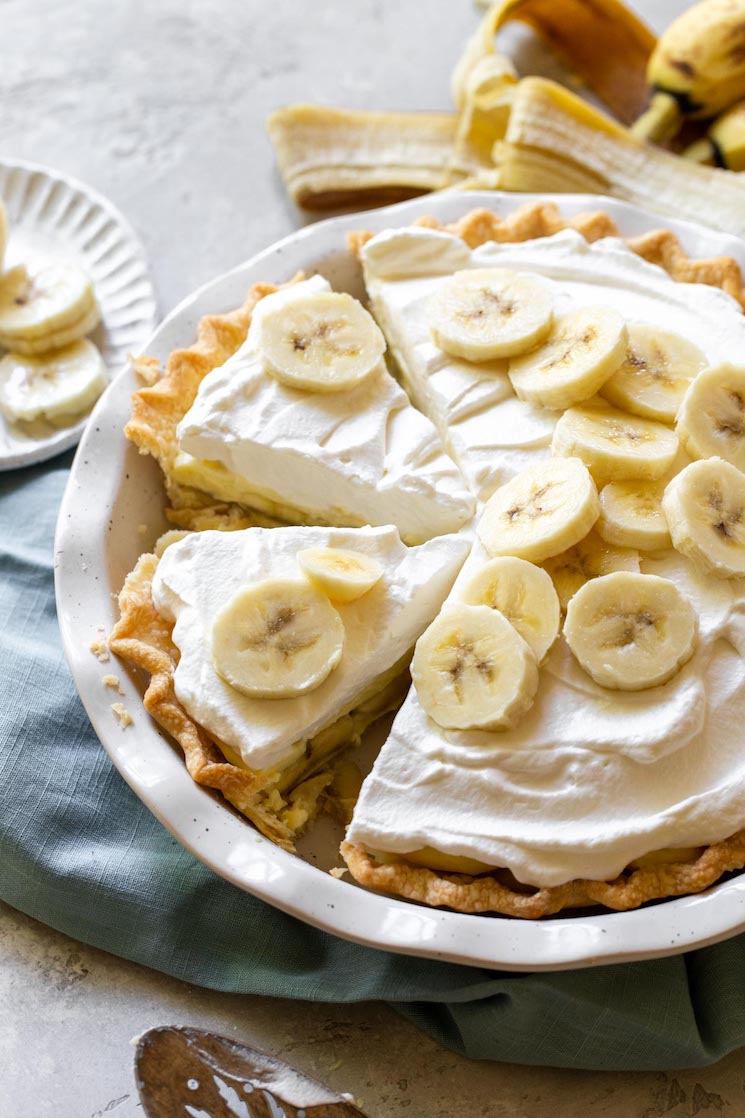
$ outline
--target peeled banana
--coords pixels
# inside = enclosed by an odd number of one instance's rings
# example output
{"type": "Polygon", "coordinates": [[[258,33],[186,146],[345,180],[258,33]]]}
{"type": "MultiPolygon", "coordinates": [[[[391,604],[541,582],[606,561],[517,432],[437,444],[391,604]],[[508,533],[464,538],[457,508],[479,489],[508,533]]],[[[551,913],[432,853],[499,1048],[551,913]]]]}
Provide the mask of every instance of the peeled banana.
{"type": "Polygon", "coordinates": [[[334,602],[349,603],[358,599],[370,591],[379,581],[383,574],[383,568],[377,560],[360,552],[332,547],[317,547],[300,550],[297,556],[299,565],[308,578],[334,602]]]}
{"type": "Polygon", "coordinates": [[[585,536],[599,515],[599,501],[596,487],[585,465],[577,458],[556,458],[528,468],[497,489],[485,505],[477,530],[481,542],[492,557],[511,555],[538,563],[571,547],[585,536]]]}
{"type": "Polygon", "coordinates": [[[538,685],[539,675],[535,657],[527,644],[501,612],[484,605],[449,603],[417,642],[411,667],[412,680],[422,707],[437,724],[447,730],[498,730],[512,728],[532,704],[538,685]]]}
{"type": "Polygon", "coordinates": [[[556,320],[552,331],[542,347],[510,362],[509,377],[518,398],[553,409],[567,408],[594,395],[617,368],[626,350],[627,335],[624,320],[612,307],[590,306],[567,313],[556,320]]]}
{"type": "Polygon", "coordinates": [[[628,414],[610,406],[601,400],[591,400],[584,405],[567,409],[556,424],[552,441],[552,454],[582,460],[596,481],[605,481],[634,479],[653,480],[661,477],[670,469],[678,452],[678,439],[673,431],[659,423],[628,414]]]}
{"type": "Polygon", "coordinates": [[[536,659],[540,664],[557,637],[560,623],[560,604],[551,579],[545,570],[525,560],[510,556],[503,556],[486,563],[460,590],[460,599],[469,605],[486,605],[504,615],[530,647],[536,659]]]}
{"type": "Polygon", "coordinates": [[[212,628],[212,656],[215,669],[224,681],[237,690],[253,698],[281,699],[305,694],[320,686],[338,664],[343,653],[345,632],[341,617],[325,595],[307,580],[266,579],[249,586],[230,599],[218,615],[212,628]]]}
{"type": "Polygon", "coordinates": [[[662,505],[675,548],[715,575],[724,579],[745,577],[745,475],[730,463],[715,457],[691,463],[670,481],[663,496],[662,505]]]}
{"type": "Polygon", "coordinates": [[[11,269],[0,278],[0,346],[20,354],[37,354],[61,348],[83,337],[94,329],[100,319],[100,312],[90,279],[83,269],[72,263],[53,262],[30,271],[23,265],[11,269]]]}
{"type": "Polygon", "coordinates": [[[682,117],[704,118],[714,116],[745,96],[745,0],[700,0],[676,19],[661,36],[649,59],[646,76],[654,94],[650,106],[633,127],[637,138],[655,141],[667,139],[676,132],[682,117]]]}
{"type": "Polygon", "coordinates": [[[692,459],[719,457],[731,463],[740,470],[745,471],[745,368],[726,365],[704,370],[690,385],[682,403],[675,429],[682,445],[692,459]]]}
{"type": "Polygon", "coordinates": [[[569,647],[587,673],[603,687],[628,691],[636,691],[658,686],[668,681],[692,655],[695,648],[698,629],[696,614],[690,602],[672,581],[657,576],[625,572],[618,572],[587,582],[570,601],[563,632],[569,647]]]}
{"type": "Polygon", "coordinates": [[[639,141],[624,128],[558,84],[539,78],[525,78],[519,83],[514,96],[506,136],[497,153],[502,189],[535,192],[583,192],[608,194],[640,205],[650,210],[703,223],[739,235],[745,234],[745,179],[729,171],[697,165],[675,155],[639,141]]]}
{"type": "Polygon", "coordinates": [[[324,291],[300,296],[291,302],[262,315],[259,323],[258,345],[268,372],[281,382],[293,388],[322,393],[330,393],[352,389],[368,377],[379,365],[386,347],[382,333],[369,312],[350,294],[324,291]]]}
{"type": "Polygon", "coordinates": [[[541,277],[495,268],[460,271],[443,280],[429,304],[428,311],[431,334],[436,345],[447,353],[474,362],[481,362],[523,353],[541,342],[551,328],[553,313],[553,297],[550,287],[541,277]]]}
{"type": "Polygon", "coordinates": [[[99,352],[93,343],[86,339],[82,339],[61,349],[36,356],[8,353],[0,361],[0,411],[11,421],[32,421],[40,417],[52,420],[75,416],[89,408],[106,386],[106,368],[99,352]]]}

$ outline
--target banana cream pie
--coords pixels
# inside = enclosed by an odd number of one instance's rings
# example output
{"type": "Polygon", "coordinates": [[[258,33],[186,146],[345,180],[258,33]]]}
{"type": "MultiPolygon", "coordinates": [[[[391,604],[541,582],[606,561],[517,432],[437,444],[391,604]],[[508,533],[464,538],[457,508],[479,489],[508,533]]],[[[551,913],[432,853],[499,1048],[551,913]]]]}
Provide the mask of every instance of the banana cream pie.
{"type": "MultiPolygon", "coordinates": [[[[180,488],[281,522],[349,526],[396,524],[406,542],[413,543],[459,529],[473,517],[475,503],[454,463],[445,453],[434,425],[414,408],[384,365],[384,337],[368,312],[349,294],[333,292],[324,278],[317,276],[267,296],[257,304],[246,340],[233,356],[207,373],[174,431],[174,452],[167,464],[168,481],[180,488]]],[[[133,423],[129,432],[143,446],[141,430],[133,423]]]]}
{"type": "Polygon", "coordinates": [[[368,725],[401,702],[408,685],[407,661],[414,643],[438,611],[471,547],[468,538],[445,535],[407,549],[394,526],[356,529],[294,527],[189,533],[141,559],[120,593],[121,618],[110,637],[110,649],[151,675],[144,706],[182,745],[190,773],[198,783],[218,789],[266,835],[287,848],[317,808],[320,795],[331,782],[339,752],[358,741],[368,725]]]}
{"type": "Polygon", "coordinates": [[[440,614],[417,643],[411,670],[413,686],[357,802],[342,851],[353,876],[362,884],[429,904],[529,917],[595,904],[624,910],[650,899],[699,891],[745,861],[745,767],[734,726],[745,716],[745,478],[745,370],[731,363],[745,343],[745,323],[734,299],[703,284],[680,284],[615,240],[589,245],[567,229],[543,240],[468,248],[450,231],[426,229],[381,233],[361,249],[372,301],[412,393],[433,417],[477,492],[491,491],[478,522],[476,544],[440,614]],[[484,448],[491,430],[491,473],[471,451],[484,448]],[[523,436],[541,419],[546,433],[531,443],[523,436]],[[555,285],[547,325],[546,282],[555,285]],[[507,338],[507,358],[495,355],[507,338]]]}

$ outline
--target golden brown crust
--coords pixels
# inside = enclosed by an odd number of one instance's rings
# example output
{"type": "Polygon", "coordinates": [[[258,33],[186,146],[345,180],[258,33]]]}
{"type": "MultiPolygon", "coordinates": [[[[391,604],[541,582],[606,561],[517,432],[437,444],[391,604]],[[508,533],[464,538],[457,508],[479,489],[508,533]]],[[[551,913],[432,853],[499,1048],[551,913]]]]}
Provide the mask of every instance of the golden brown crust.
{"type": "Polygon", "coordinates": [[[690,862],[668,863],[646,868],[630,869],[610,883],[579,879],[563,885],[529,891],[512,885],[494,875],[471,876],[438,872],[405,862],[378,863],[369,855],[349,842],[342,843],[341,852],[355,880],[367,887],[435,907],[445,907],[466,913],[497,912],[509,916],[533,919],[557,913],[561,910],[598,905],[618,911],[632,909],[652,900],[701,892],[715,882],[725,873],[745,867],[745,829],[725,840],[705,848],[698,858],[690,862]]]}
{"type": "MultiPolygon", "coordinates": [[[[575,229],[591,242],[607,236],[619,236],[619,228],[608,213],[601,211],[584,213],[565,219],[554,203],[527,203],[510,215],[502,217],[485,208],[476,208],[454,223],[446,224],[431,216],[420,217],[414,224],[447,231],[462,238],[472,249],[490,241],[505,243],[524,241],[551,235],[568,228],[575,229]]],[[[745,307],[745,286],[740,266],[733,258],[720,256],[704,259],[690,258],[675,235],[667,229],[658,229],[639,236],[625,239],[629,248],[643,258],[663,268],[675,281],[701,283],[721,288],[745,307]]],[[[349,249],[356,255],[373,234],[366,231],[354,231],[347,235],[349,249]]]]}
{"type": "MultiPolygon", "coordinates": [[[[217,509],[234,519],[240,516],[244,522],[241,527],[267,523],[263,518],[250,516],[245,509],[218,503],[200,491],[179,484],[172,478],[172,467],[178,451],[176,428],[195,400],[201,382],[208,373],[228,360],[245,341],[254,308],[259,300],[287,285],[257,283],[251,287],[241,307],[221,315],[207,315],[199,320],[196,342],[189,347],[173,351],[169,357],[163,377],[153,380],[159,366],[153,358],[143,356],[133,362],[136,373],[148,383],[132,395],[132,416],[125,427],[125,434],[144,453],[154,455],[163,472],[167,494],[172,507],[166,511],[169,519],[180,526],[187,526],[188,512],[213,512],[217,509]]],[[[296,282],[303,277],[298,275],[288,282],[296,282]]]]}
{"type": "Polygon", "coordinates": [[[189,774],[196,783],[219,792],[266,836],[285,849],[293,850],[292,833],[261,801],[267,782],[257,774],[227,762],[215,741],[190,718],[175,695],[174,675],[179,653],[172,640],[172,625],[158,614],[152,600],[152,580],[159,561],[155,554],[144,554],[127,578],[119,596],[120,618],[109,637],[109,647],[112,652],[148,674],[150,678],[143,700],[146,711],[181,745],[189,774]]]}

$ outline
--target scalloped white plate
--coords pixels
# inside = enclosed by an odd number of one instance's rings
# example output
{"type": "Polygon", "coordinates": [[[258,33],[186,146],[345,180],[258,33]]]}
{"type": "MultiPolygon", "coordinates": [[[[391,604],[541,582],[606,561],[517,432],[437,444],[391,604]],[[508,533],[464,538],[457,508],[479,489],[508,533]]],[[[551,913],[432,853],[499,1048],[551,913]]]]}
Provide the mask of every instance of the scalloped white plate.
{"type": "MultiPolygon", "coordinates": [[[[125,217],[105,198],[82,183],[49,168],[18,161],[0,160],[0,197],[4,201],[8,216],[9,240],[4,263],[5,268],[41,259],[60,258],[79,262],[91,276],[103,319],[91,338],[100,348],[111,379],[125,364],[129,353],[138,352],[153,330],[156,322],[155,298],[144,249],[125,217]]],[[[78,443],[89,416],[65,426],[55,426],[43,420],[21,425],[8,423],[0,414],[0,470],[7,470],[47,459],[78,443]]]]}
{"type": "MultiPolygon", "coordinates": [[[[535,921],[453,913],[368,892],[350,881],[333,879],[325,870],[337,864],[340,832],[324,819],[313,825],[297,857],[278,849],[211,794],[192,783],[179,752],[145,714],[141,701],[144,681],[113,663],[99,665],[88,648],[100,625],[108,631],[117,617],[113,596],[126,574],[162,529],[163,486],[154,460],[141,456],[121,435],[136,378],[129,369],[118,377],[98,403],[75,460],[59,518],[55,550],[58,612],[66,651],[75,681],[96,732],[117,768],[148,807],[186,848],[227,880],[303,920],[332,933],[378,948],[505,970],[551,970],[668,955],[715,942],[745,929],[745,875],[737,876],[697,896],[675,899],[627,913],[586,914],[535,921]],[[110,707],[118,697],[102,686],[102,675],[113,670],[122,677],[123,701],[134,719],[132,727],[120,731],[110,707]]],[[[321,272],[339,289],[362,294],[360,272],[345,249],[344,232],[356,228],[380,229],[408,222],[427,212],[452,221],[476,205],[507,213],[538,196],[479,193],[450,193],[422,198],[385,209],[330,220],[300,230],[190,296],[161,324],[146,349],[161,360],[175,347],[191,344],[199,317],[239,305],[251,283],[258,280],[283,281],[299,269],[321,272]]],[[[603,207],[612,213],[627,236],[664,224],[677,232],[687,250],[694,255],[731,254],[745,267],[745,242],[696,226],[648,215],[634,207],[598,196],[561,195],[553,198],[567,214],[603,207]]],[[[381,738],[372,736],[367,753],[373,756],[381,738]]]]}

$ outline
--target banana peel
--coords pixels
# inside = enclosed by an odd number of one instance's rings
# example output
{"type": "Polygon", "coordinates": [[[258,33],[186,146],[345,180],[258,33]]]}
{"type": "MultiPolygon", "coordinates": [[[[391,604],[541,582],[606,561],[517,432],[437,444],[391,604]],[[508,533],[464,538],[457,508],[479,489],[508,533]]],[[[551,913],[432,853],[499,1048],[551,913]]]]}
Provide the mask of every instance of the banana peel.
{"type": "Polygon", "coordinates": [[[466,47],[453,73],[451,88],[455,104],[462,110],[467,102],[468,77],[480,60],[495,53],[494,38],[498,31],[513,20],[525,23],[559,55],[568,68],[576,74],[625,125],[637,119],[648,101],[647,67],[657,41],[655,35],[619,0],[500,0],[489,8],[475,34],[466,47]]]}
{"type": "Polygon", "coordinates": [[[635,139],[630,132],[557,83],[539,78],[523,78],[515,91],[506,135],[497,152],[501,188],[505,190],[539,192],[584,192],[608,194],[660,213],[705,223],[710,227],[745,236],[745,178],[733,172],[693,163],[635,139]]]}

